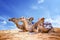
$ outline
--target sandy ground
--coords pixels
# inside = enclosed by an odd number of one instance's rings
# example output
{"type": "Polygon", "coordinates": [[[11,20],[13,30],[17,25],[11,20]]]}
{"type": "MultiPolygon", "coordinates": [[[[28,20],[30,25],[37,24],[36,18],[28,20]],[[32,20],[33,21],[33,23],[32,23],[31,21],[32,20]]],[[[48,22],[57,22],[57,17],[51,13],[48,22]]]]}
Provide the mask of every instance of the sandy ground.
{"type": "Polygon", "coordinates": [[[0,30],[0,40],[60,40],[60,33],[33,33],[25,32],[21,32],[18,30],[0,30]]]}

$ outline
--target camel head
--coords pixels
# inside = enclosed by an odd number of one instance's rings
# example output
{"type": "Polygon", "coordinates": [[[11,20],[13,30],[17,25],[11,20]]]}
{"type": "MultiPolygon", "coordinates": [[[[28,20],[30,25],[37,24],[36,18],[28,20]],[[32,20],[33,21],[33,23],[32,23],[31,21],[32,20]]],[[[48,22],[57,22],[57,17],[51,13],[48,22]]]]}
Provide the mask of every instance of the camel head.
{"type": "Polygon", "coordinates": [[[44,22],[45,18],[43,17],[44,18],[39,18],[40,23],[41,22],[44,22]]]}
{"type": "Polygon", "coordinates": [[[19,21],[15,18],[11,18],[12,19],[8,19],[10,20],[8,21],[17,22],[19,21]]]}
{"type": "Polygon", "coordinates": [[[42,17],[44,18],[40,18],[40,20],[44,20],[46,18],[42,17]]]}
{"type": "Polygon", "coordinates": [[[31,17],[27,19],[30,21],[33,21],[34,19],[35,18],[31,17]]]}
{"type": "Polygon", "coordinates": [[[19,17],[19,21],[24,22],[22,21],[26,21],[26,18],[25,17],[21,17],[20,19],[19,17]]]}

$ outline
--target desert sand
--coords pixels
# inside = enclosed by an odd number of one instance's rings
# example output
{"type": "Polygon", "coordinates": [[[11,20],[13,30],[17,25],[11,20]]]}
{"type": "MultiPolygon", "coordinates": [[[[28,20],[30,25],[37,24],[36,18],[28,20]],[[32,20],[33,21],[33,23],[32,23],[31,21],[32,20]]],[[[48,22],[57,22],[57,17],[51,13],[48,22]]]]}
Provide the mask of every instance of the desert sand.
{"type": "MultiPolygon", "coordinates": [[[[50,32],[52,33],[34,33],[24,32],[20,32],[20,30],[0,30],[0,40],[60,40],[60,33],[55,32],[57,33],[50,32]]],[[[57,30],[56,27],[55,29],[57,30]]]]}

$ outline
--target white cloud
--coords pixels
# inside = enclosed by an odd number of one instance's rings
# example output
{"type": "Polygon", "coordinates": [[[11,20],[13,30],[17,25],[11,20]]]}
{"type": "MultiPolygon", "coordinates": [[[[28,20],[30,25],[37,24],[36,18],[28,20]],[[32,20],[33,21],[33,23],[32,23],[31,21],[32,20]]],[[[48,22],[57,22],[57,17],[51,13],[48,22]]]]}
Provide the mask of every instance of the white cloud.
{"type": "Polygon", "coordinates": [[[30,8],[35,9],[39,9],[44,7],[40,6],[38,5],[45,2],[44,1],[44,0],[39,0],[35,1],[38,2],[30,8]]]}
{"type": "Polygon", "coordinates": [[[41,9],[45,10],[46,9],[42,6],[34,5],[30,7],[32,8],[30,9],[37,10],[41,10],[41,9]]]}
{"type": "Polygon", "coordinates": [[[52,9],[53,13],[60,13],[60,9],[58,8],[54,8],[52,9]]]}
{"type": "Polygon", "coordinates": [[[8,30],[12,29],[13,30],[17,30],[18,29],[14,23],[9,21],[8,22],[8,18],[11,18],[7,16],[0,16],[0,30],[8,30]]]}
{"type": "Polygon", "coordinates": [[[5,18],[1,16],[0,17],[0,25],[6,25],[7,23],[6,18],[5,18]]]}
{"type": "Polygon", "coordinates": [[[37,0],[37,3],[40,4],[44,2],[44,0],[37,0]]]}
{"type": "Polygon", "coordinates": [[[16,25],[11,25],[13,26],[8,26],[12,29],[17,29],[16,25]]]}
{"type": "Polygon", "coordinates": [[[53,27],[57,27],[60,28],[60,17],[59,19],[60,15],[56,15],[51,17],[50,13],[51,15],[52,12],[47,9],[43,9],[45,10],[44,14],[45,12],[45,18],[46,16],[45,22],[49,22],[52,23],[53,27]]]}
{"type": "Polygon", "coordinates": [[[46,19],[45,18],[45,22],[48,22],[52,23],[53,27],[57,27],[60,28],[60,19],[56,17],[55,19],[50,18],[46,19]]]}
{"type": "Polygon", "coordinates": [[[45,22],[49,22],[52,23],[54,21],[50,18],[46,19],[45,18],[45,22]]]}
{"type": "Polygon", "coordinates": [[[48,9],[49,8],[48,5],[44,7],[44,6],[40,5],[40,4],[45,2],[45,0],[37,0],[37,3],[35,5],[32,6],[32,9],[34,9],[34,10],[41,10],[42,9],[44,14],[44,17],[46,17],[46,20],[45,21],[51,22],[54,27],[60,27],[60,18],[59,17],[60,17],[60,15],[53,15],[54,13],[60,13],[58,8],[54,8],[52,11],[48,9]],[[49,14],[52,14],[52,15],[49,14]],[[53,15],[53,16],[52,15],[53,15]],[[51,17],[52,16],[52,17],[51,17]],[[55,17],[54,17],[55,16],[55,17]],[[53,18],[52,18],[53,17],[53,18]]]}
{"type": "Polygon", "coordinates": [[[8,26],[12,29],[9,30],[16,30],[23,31],[15,26],[17,25],[12,25],[14,26],[8,26]]]}
{"type": "Polygon", "coordinates": [[[6,25],[7,23],[8,22],[5,21],[1,22],[3,25],[6,25]]]}
{"type": "Polygon", "coordinates": [[[32,6],[32,10],[33,8],[34,10],[39,8],[37,7],[39,6],[32,6]]]}

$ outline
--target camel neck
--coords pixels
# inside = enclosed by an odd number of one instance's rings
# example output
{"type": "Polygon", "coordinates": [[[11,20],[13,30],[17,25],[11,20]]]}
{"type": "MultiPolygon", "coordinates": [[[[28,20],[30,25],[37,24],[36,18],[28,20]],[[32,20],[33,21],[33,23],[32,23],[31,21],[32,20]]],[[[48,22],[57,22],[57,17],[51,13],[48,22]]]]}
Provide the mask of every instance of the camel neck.
{"type": "Polygon", "coordinates": [[[28,26],[28,22],[27,21],[23,21],[23,25],[27,28],[28,26]]]}
{"type": "Polygon", "coordinates": [[[19,26],[19,25],[16,21],[15,23],[18,28],[19,26]]]}

